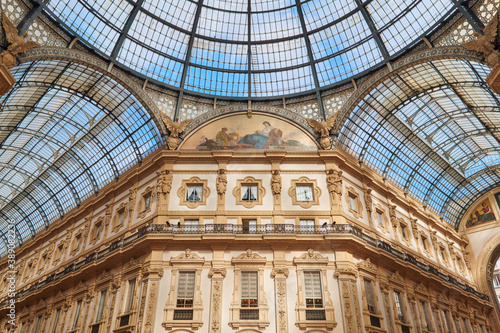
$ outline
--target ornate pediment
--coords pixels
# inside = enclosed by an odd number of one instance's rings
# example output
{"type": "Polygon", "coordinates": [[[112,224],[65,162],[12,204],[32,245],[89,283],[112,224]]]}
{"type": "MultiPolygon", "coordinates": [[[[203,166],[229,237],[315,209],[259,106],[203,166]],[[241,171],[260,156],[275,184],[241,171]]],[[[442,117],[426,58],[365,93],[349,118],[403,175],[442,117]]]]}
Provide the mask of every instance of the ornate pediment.
{"type": "Polygon", "coordinates": [[[107,271],[105,269],[96,279],[96,283],[111,280],[113,277],[114,276],[107,271]]]}
{"type": "Polygon", "coordinates": [[[80,292],[82,291],[86,291],[88,287],[88,286],[81,281],[79,281],[79,282],[74,289],[74,293],[80,292]]]}
{"type": "Polygon", "coordinates": [[[419,293],[425,295],[429,294],[428,293],[428,292],[427,288],[423,285],[424,284],[420,282],[417,286],[415,286],[414,290],[419,293]]]}
{"type": "Polygon", "coordinates": [[[316,264],[327,265],[328,263],[328,258],[321,255],[321,254],[317,253],[311,248],[309,248],[306,253],[303,254],[298,257],[294,257],[293,261],[295,265],[300,264],[304,265],[305,264],[316,264]]]}
{"type": "Polygon", "coordinates": [[[125,270],[129,271],[134,269],[138,269],[142,268],[143,264],[143,261],[139,261],[134,259],[135,258],[131,258],[129,262],[125,265],[125,270]]]}
{"type": "Polygon", "coordinates": [[[398,271],[397,271],[395,272],[389,276],[389,282],[400,285],[404,286],[405,282],[403,276],[402,278],[398,271]]]}
{"type": "Polygon", "coordinates": [[[250,249],[248,249],[243,253],[241,254],[236,257],[233,257],[232,262],[234,264],[243,264],[247,265],[252,264],[265,265],[267,259],[254,252],[250,249]]]}
{"type": "Polygon", "coordinates": [[[370,258],[365,259],[367,260],[360,261],[357,265],[357,266],[359,270],[363,270],[365,271],[376,275],[377,274],[377,270],[376,268],[371,262],[370,258]]]}
{"type": "Polygon", "coordinates": [[[198,254],[191,252],[191,249],[187,248],[184,253],[181,253],[175,257],[171,257],[171,260],[170,260],[172,264],[181,264],[185,263],[190,264],[203,264],[205,260],[205,258],[204,257],[200,257],[198,254]]]}
{"type": "Polygon", "coordinates": [[[61,299],[65,298],[65,296],[61,290],[59,290],[56,295],[55,297],[55,301],[57,301],[61,299]]]}

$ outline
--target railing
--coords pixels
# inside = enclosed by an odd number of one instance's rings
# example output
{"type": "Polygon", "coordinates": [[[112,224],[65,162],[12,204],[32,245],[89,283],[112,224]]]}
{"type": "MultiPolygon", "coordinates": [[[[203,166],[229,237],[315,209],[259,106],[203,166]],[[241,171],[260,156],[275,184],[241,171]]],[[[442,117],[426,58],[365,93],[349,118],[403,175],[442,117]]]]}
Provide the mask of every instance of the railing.
{"type": "Polygon", "coordinates": [[[240,320],[258,320],[259,318],[259,309],[240,309],[240,320]]]}
{"type": "MultiPolygon", "coordinates": [[[[159,224],[151,224],[140,229],[132,235],[110,244],[107,248],[89,255],[84,260],[67,266],[63,271],[50,275],[44,280],[36,283],[26,289],[17,293],[15,298],[21,298],[32,292],[41,288],[47,284],[60,279],[66,275],[78,270],[87,265],[95,261],[103,258],[110,253],[120,248],[126,247],[145,235],[152,234],[214,234],[218,233],[225,234],[351,234],[361,239],[371,245],[387,252],[402,260],[410,263],[422,270],[438,277],[444,281],[454,285],[471,294],[484,300],[489,301],[489,296],[478,292],[473,288],[467,285],[461,283],[451,276],[441,272],[436,268],[421,262],[409,254],[396,250],[389,244],[381,240],[372,237],[362,232],[360,228],[347,224],[342,224],[315,226],[298,226],[294,224],[269,224],[254,226],[246,226],[230,224],[208,224],[196,226],[191,226],[159,224]]],[[[0,302],[0,306],[6,305],[10,298],[5,298],[0,302]]]]}
{"type": "Polygon", "coordinates": [[[318,310],[307,310],[306,308],[305,312],[306,316],[306,320],[326,320],[326,313],[324,309],[318,310]]]}
{"type": "Polygon", "coordinates": [[[173,320],[193,320],[193,309],[175,309],[174,312],[173,316],[173,320]]]}

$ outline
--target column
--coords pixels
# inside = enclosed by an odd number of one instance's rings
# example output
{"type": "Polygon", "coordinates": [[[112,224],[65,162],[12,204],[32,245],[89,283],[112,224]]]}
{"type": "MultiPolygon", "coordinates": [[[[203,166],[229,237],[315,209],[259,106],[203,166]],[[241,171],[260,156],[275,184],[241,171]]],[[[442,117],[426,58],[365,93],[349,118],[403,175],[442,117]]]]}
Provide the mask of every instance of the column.
{"type": "Polygon", "coordinates": [[[222,296],[223,280],[226,275],[226,268],[211,268],[209,272],[209,276],[212,280],[211,293],[211,300],[210,323],[210,333],[221,333],[221,310],[222,296]]]}
{"type": "Polygon", "coordinates": [[[286,280],[289,274],[288,268],[284,267],[280,267],[278,268],[273,268],[271,276],[275,281],[275,302],[276,324],[276,333],[288,333],[287,299],[286,284],[286,280]]]}

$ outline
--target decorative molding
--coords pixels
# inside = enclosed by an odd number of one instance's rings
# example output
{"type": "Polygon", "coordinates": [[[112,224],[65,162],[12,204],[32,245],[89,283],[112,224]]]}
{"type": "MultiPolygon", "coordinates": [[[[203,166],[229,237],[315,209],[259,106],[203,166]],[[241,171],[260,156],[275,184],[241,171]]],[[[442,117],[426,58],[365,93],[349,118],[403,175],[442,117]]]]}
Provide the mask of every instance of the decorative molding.
{"type": "Polygon", "coordinates": [[[201,257],[197,254],[196,253],[192,253],[190,249],[188,248],[187,248],[184,253],[181,253],[175,257],[171,257],[170,262],[173,264],[191,263],[192,264],[202,264],[205,262],[205,258],[201,257]]]}
{"type": "Polygon", "coordinates": [[[246,208],[252,208],[258,205],[263,205],[263,198],[266,192],[262,184],[262,179],[256,179],[250,176],[248,176],[243,179],[236,179],[236,187],[234,188],[232,193],[236,200],[236,205],[242,205],[246,208]],[[246,185],[252,185],[257,186],[257,200],[242,200],[242,186],[246,185]]]}
{"type": "Polygon", "coordinates": [[[148,186],[142,193],[141,198],[138,205],[139,205],[138,209],[139,213],[138,214],[138,218],[143,218],[150,212],[151,212],[153,204],[155,198],[155,194],[154,187],[152,186],[148,186]],[[150,197],[150,201],[149,206],[147,209],[145,206],[145,199],[149,194],[150,197]]]}
{"type": "Polygon", "coordinates": [[[362,210],[363,210],[362,204],[359,195],[356,190],[352,186],[348,186],[347,188],[346,186],[346,192],[344,196],[345,199],[347,204],[348,210],[355,218],[362,218],[363,216],[362,210]],[[356,207],[356,209],[353,209],[350,204],[350,200],[351,196],[355,201],[356,207]]]}
{"type": "Polygon", "coordinates": [[[206,205],[207,198],[210,194],[210,190],[208,187],[208,180],[203,180],[198,177],[193,177],[189,179],[183,179],[181,187],[178,189],[177,194],[180,199],[180,204],[192,209],[197,207],[201,205],[206,205]],[[192,185],[203,186],[202,192],[202,196],[200,201],[187,201],[186,196],[187,186],[194,186],[192,185]]]}
{"type": "Polygon", "coordinates": [[[288,193],[292,200],[292,205],[298,205],[305,209],[309,208],[314,205],[319,205],[319,198],[321,194],[321,189],[317,185],[317,180],[312,180],[304,176],[297,179],[291,180],[291,185],[288,191],[288,193]],[[312,200],[308,201],[297,201],[296,186],[298,185],[307,185],[311,186],[312,190],[313,196],[312,200]]]}

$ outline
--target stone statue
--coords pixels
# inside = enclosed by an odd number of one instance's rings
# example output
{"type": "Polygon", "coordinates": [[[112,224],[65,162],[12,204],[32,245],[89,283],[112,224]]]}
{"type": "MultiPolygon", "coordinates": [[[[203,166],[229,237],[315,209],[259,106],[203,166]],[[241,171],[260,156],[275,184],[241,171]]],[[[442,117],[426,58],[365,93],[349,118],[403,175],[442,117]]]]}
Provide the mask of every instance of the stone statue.
{"type": "Polygon", "coordinates": [[[321,123],[313,119],[307,119],[308,123],[318,132],[319,132],[321,136],[320,141],[321,146],[325,149],[331,149],[333,141],[330,137],[330,131],[332,128],[338,115],[338,111],[333,114],[329,116],[326,120],[322,120],[321,123]]]}
{"type": "Polygon", "coordinates": [[[340,200],[342,195],[342,171],[339,171],[331,169],[328,171],[327,182],[327,186],[331,196],[332,196],[332,201],[336,199],[340,200]]]}
{"type": "Polygon", "coordinates": [[[372,199],[372,194],[371,196],[372,189],[367,188],[363,190],[364,192],[364,196],[366,208],[367,211],[371,213],[372,209],[373,200],[372,199]]]}
{"type": "Polygon", "coordinates": [[[271,188],[273,195],[277,195],[281,194],[281,188],[282,190],[280,171],[278,170],[273,170],[272,173],[271,184],[271,188]]]}
{"type": "Polygon", "coordinates": [[[217,181],[217,185],[216,185],[218,193],[221,199],[224,194],[225,194],[227,187],[227,181],[226,170],[224,169],[219,169],[218,172],[217,181]]]}
{"type": "Polygon", "coordinates": [[[23,41],[28,35],[26,32],[19,36],[18,31],[11,22],[8,18],[5,12],[2,15],[2,23],[8,43],[10,44],[7,49],[0,54],[0,64],[8,68],[14,67],[16,64],[16,59],[18,54],[23,53],[34,47],[40,46],[39,44],[33,41],[23,41]]]}
{"type": "Polygon", "coordinates": [[[173,150],[178,147],[179,141],[178,137],[180,133],[184,131],[191,121],[191,119],[186,119],[180,123],[178,118],[174,121],[168,116],[164,113],[160,112],[163,121],[170,132],[170,136],[167,140],[167,144],[169,149],[173,150]]]}
{"type": "Polygon", "coordinates": [[[499,16],[497,12],[490,21],[483,31],[485,35],[481,35],[479,32],[474,32],[474,36],[478,39],[473,41],[467,42],[461,45],[468,50],[479,52],[483,54],[485,61],[488,66],[493,67],[500,62],[500,52],[495,49],[495,40],[497,36],[498,32],[498,24],[499,16]]]}

